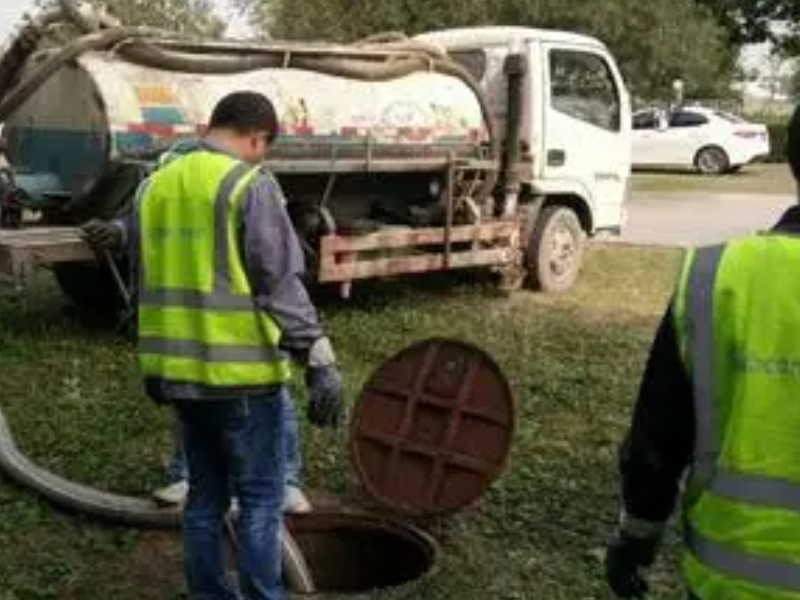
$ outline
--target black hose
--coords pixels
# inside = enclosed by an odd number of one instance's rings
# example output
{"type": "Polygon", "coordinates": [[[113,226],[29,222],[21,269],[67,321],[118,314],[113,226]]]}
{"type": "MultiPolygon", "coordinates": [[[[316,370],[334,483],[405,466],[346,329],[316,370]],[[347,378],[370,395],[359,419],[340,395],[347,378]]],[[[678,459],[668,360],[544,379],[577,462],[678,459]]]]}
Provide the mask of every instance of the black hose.
{"type": "Polygon", "coordinates": [[[0,106],[0,122],[4,121],[39,89],[47,80],[65,64],[87,51],[106,49],[118,43],[127,38],[151,34],[151,30],[144,28],[117,28],[104,30],[84,36],[65,46],[46,60],[9,92],[3,96],[0,106]]]}
{"type": "MultiPolygon", "coordinates": [[[[181,525],[181,509],[160,507],[151,500],[111,493],[68,480],[37,465],[25,456],[17,447],[3,412],[0,409],[0,469],[16,482],[39,493],[56,505],[71,511],[78,511],[109,522],[140,528],[178,529],[181,525]]],[[[281,535],[284,576],[289,587],[296,592],[311,593],[315,591],[314,581],[304,557],[297,544],[286,528],[282,526],[281,535]]]]}
{"type": "Polygon", "coordinates": [[[92,21],[86,16],[82,14],[75,4],[70,0],[59,0],[59,5],[65,17],[69,20],[84,33],[92,33],[98,31],[100,28],[99,18],[92,21]]]}
{"type": "Polygon", "coordinates": [[[59,10],[45,13],[24,26],[14,38],[0,61],[0,101],[4,94],[14,86],[25,63],[32,53],[36,51],[47,26],[60,20],[63,16],[59,10]]]}
{"type": "Polygon", "coordinates": [[[87,513],[105,520],[130,526],[152,528],[179,528],[181,521],[180,510],[159,508],[153,501],[105,492],[61,477],[33,463],[17,448],[4,415],[0,409],[0,468],[14,480],[26,487],[36,490],[55,504],[64,508],[87,513]]]}

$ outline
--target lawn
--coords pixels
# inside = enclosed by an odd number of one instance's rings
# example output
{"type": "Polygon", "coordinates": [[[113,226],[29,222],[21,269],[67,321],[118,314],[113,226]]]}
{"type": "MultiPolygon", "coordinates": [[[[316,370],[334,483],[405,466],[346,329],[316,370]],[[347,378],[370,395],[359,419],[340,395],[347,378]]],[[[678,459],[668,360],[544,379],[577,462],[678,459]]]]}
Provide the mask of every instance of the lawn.
{"type": "MultiPolygon", "coordinates": [[[[476,343],[494,356],[509,378],[518,402],[518,423],[509,468],[477,506],[451,517],[422,524],[442,543],[443,556],[435,573],[417,584],[371,596],[384,599],[451,600],[582,600],[611,598],[602,577],[602,548],[618,511],[615,453],[626,426],[651,337],[669,294],[679,259],[677,251],[596,245],[588,251],[586,268],[576,290],[564,296],[550,296],[521,292],[508,298],[498,295],[482,273],[457,273],[399,281],[372,282],[356,286],[353,301],[325,301],[323,311],[347,377],[348,397],[353,400],[373,368],[407,344],[431,336],[449,336],[476,343]]],[[[108,326],[64,310],[64,302],[47,277],[40,279],[23,304],[7,297],[0,300],[0,400],[22,448],[40,463],[70,478],[111,490],[141,494],[160,483],[169,448],[170,412],[154,405],[140,393],[131,345],[108,331],[108,326]]],[[[0,600],[67,599],[95,600],[174,599],[181,594],[180,547],[175,534],[102,526],[82,517],[57,511],[31,493],[0,478],[0,600]]],[[[308,486],[347,497],[358,493],[345,448],[346,434],[305,429],[308,486]]],[[[653,571],[654,599],[682,600],[674,567],[675,534],[671,536],[669,550],[653,571]]]]}
{"type": "Polygon", "coordinates": [[[738,173],[715,176],[709,176],[687,171],[635,171],[633,177],[633,192],[689,192],[757,194],[785,194],[794,195],[796,191],[795,184],[787,164],[775,164],[756,163],[744,166],[738,173]]]}

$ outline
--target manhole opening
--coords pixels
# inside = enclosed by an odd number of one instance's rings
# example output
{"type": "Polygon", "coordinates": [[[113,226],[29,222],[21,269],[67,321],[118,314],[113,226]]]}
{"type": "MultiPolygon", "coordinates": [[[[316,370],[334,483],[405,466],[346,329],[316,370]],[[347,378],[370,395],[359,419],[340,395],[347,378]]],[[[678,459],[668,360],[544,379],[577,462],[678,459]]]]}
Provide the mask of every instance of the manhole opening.
{"type": "Polygon", "coordinates": [[[399,523],[368,516],[311,514],[305,515],[295,515],[289,521],[288,525],[306,561],[318,592],[357,593],[403,585],[421,577],[430,571],[436,561],[437,547],[434,540],[419,530],[399,523]]]}

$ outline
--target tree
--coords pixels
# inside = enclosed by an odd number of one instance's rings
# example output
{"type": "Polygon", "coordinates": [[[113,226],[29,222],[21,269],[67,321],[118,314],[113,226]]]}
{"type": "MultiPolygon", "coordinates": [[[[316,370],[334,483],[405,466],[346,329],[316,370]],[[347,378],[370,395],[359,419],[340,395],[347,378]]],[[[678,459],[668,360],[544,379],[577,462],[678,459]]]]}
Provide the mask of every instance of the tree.
{"type": "Polygon", "coordinates": [[[739,48],[742,44],[772,41],[782,51],[793,54],[800,54],[800,3],[796,0],[694,0],[699,4],[707,8],[727,31],[730,42],[739,48]]]}
{"type": "MultiPolygon", "coordinates": [[[[123,24],[131,26],[144,25],[204,38],[218,38],[225,32],[226,24],[213,12],[213,0],[84,0],[96,7],[105,7],[110,14],[119,19],[123,24]]],[[[37,7],[44,9],[51,9],[59,6],[59,0],[37,0],[37,7]]]]}
{"type": "Polygon", "coordinates": [[[793,70],[790,76],[788,87],[788,95],[793,102],[800,102],[800,60],[797,60],[793,66],[793,70]]]}
{"type": "Polygon", "coordinates": [[[443,28],[473,25],[502,24],[564,29],[595,35],[607,43],[617,58],[632,90],[642,98],[668,98],[673,79],[680,77],[687,83],[687,95],[698,97],[725,93],[733,76],[736,54],[727,44],[727,33],[704,7],[698,6],[694,0],[577,0],[567,2],[560,0],[451,0],[447,2],[432,2],[426,0],[260,0],[237,0],[239,7],[247,13],[256,28],[280,38],[297,39],[328,39],[346,42],[380,31],[399,30],[412,34],[443,28]]]}

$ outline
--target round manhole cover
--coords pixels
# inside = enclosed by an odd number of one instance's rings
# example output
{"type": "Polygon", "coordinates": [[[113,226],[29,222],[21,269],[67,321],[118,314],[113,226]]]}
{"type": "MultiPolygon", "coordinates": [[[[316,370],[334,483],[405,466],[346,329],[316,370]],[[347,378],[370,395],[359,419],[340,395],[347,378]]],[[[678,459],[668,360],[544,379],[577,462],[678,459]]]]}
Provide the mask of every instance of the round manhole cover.
{"type": "Polygon", "coordinates": [[[364,388],[352,421],[351,446],[353,461],[362,482],[369,494],[389,508],[406,514],[425,515],[449,512],[465,507],[480,497],[502,471],[509,451],[514,425],[514,401],[507,381],[497,365],[486,353],[475,347],[458,341],[434,339],[412,345],[384,363],[372,376],[364,388]]]}

